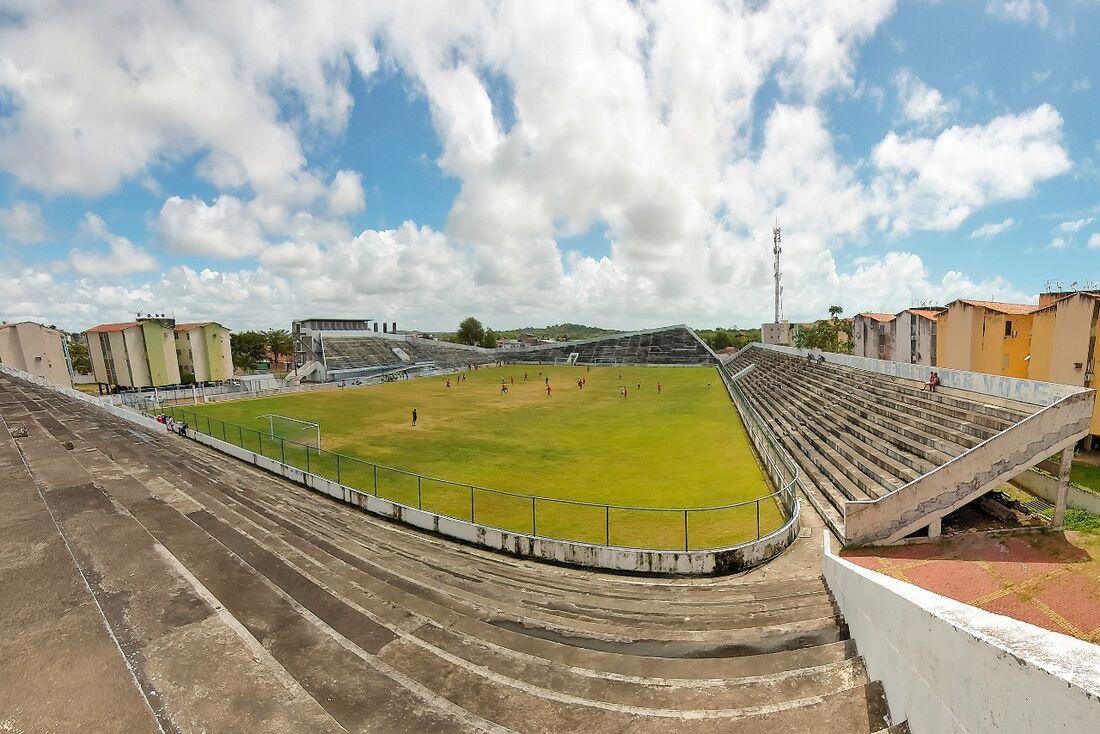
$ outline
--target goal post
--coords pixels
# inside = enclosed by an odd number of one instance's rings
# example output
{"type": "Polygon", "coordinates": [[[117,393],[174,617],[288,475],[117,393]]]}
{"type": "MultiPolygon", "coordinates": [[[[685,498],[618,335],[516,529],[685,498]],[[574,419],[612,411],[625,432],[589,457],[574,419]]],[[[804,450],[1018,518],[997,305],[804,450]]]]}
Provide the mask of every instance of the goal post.
{"type": "Polygon", "coordinates": [[[571,352],[568,357],[558,357],[554,358],[554,365],[575,365],[579,358],[579,352],[571,352]]]}
{"type": "Polygon", "coordinates": [[[266,422],[266,434],[273,439],[279,438],[319,449],[321,448],[321,435],[318,423],[293,418],[279,414],[270,413],[258,416],[253,420],[266,422]]]}

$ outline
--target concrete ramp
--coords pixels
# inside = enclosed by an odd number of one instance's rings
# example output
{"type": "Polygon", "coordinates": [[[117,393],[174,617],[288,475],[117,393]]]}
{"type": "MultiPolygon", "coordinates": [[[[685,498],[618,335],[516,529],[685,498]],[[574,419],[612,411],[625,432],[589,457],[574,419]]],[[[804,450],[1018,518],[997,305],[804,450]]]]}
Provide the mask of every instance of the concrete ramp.
{"type": "Polygon", "coordinates": [[[844,541],[847,546],[896,542],[994,489],[1000,484],[1016,476],[1057,451],[1069,448],[1088,433],[1093,409],[1094,392],[1090,390],[1066,396],[949,462],[891,493],[872,501],[849,501],[845,503],[844,541]]]}

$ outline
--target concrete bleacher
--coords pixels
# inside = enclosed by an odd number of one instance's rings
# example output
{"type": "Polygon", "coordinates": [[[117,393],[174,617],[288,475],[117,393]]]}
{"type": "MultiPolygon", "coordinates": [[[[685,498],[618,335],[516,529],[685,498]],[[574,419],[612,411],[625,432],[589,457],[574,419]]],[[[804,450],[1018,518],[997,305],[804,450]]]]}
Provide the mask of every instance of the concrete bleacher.
{"type": "Polygon", "coordinates": [[[619,334],[557,344],[539,345],[527,348],[509,350],[501,352],[501,356],[509,361],[526,362],[551,362],[556,359],[564,359],[575,353],[579,354],[577,362],[589,364],[640,364],[685,365],[714,364],[717,360],[715,355],[691,329],[682,325],[649,330],[619,334]]]}
{"type": "Polygon", "coordinates": [[[328,373],[337,377],[355,370],[357,374],[369,374],[363,370],[388,368],[416,364],[430,364],[436,369],[457,369],[472,363],[483,364],[494,362],[497,358],[493,350],[486,350],[432,340],[413,338],[407,339],[357,336],[349,337],[330,337],[324,339],[324,356],[328,373]]]}
{"type": "MultiPolygon", "coordinates": [[[[865,540],[846,527],[846,515],[911,485],[996,436],[1010,430],[1029,431],[1019,424],[1044,406],[1011,401],[993,401],[988,397],[946,387],[930,394],[917,381],[829,362],[824,363],[754,345],[738,353],[728,366],[745,396],[770,426],[774,434],[801,467],[800,489],[838,537],[847,541],[865,540]]],[[[1042,440],[1049,440],[1051,453],[1074,432],[1070,430],[1064,435],[1027,437],[1028,456],[1021,455],[1022,471],[1032,455],[1043,450],[1042,440]]],[[[971,482],[986,467],[979,465],[954,479],[958,485],[942,487],[947,492],[971,482]]],[[[944,503],[927,504],[930,526],[946,513],[944,503]]],[[[911,526],[915,519],[908,516],[904,523],[911,526]]],[[[906,511],[911,515],[918,510],[909,506],[906,511]]],[[[999,473],[1013,467],[998,466],[999,473]]]]}
{"type": "MultiPolygon", "coordinates": [[[[0,669],[0,683],[6,692],[5,723],[17,730],[94,730],[106,720],[125,722],[127,730],[193,731],[580,732],[904,732],[904,724],[890,727],[881,686],[869,678],[820,577],[820,536],[800,541],[787,559],[741,577],[705,580],[643,579],[536,564],[448,542],[356,511],[174,435],[141,431],[87,403],[0,374],[0,426],[24,425],[28,435],[17,442],[0,428],[0,461],[15,478],[0,486],[5,505],[21,509],[9,519],[7,542],[27,545],[0,558],[0,581],[15,581],[8,599],[43,599],[41,578],[8,574],[8,563],[50,543],[71,548],[92,591],[70,591],[64,602],[79,608],[99,594],[107,628],[84,625],[102,638],[95,655],[113,654],[107,631],[121,642],[133,679],[119,662],[108,679],[74,663],[71,649],[28,643],[17,664],[0,669]],[[32,667],[50,670],[49,686],[19,679],[32,667]]],[[[0,643],[21,629],[22,615],[2,615],[0,643]]]]}

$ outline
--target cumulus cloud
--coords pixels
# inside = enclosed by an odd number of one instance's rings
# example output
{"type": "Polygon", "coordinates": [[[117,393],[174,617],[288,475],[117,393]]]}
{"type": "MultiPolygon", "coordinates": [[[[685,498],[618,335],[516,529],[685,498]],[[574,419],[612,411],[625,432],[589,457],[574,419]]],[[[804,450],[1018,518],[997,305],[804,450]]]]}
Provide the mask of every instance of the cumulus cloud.
{"type": "Polygon", "coordinates": [[[914,229],[950,230],[959,226],[973,211],[992,203],[1027,197],[1038,183],[1068,171],[1072,165],[1062,144],[1062,117],[1053,107],[1045,104],[1027,112],[1000,116],[984,125],[950,127],[934,138],[904,137],[891,131],[874,149],[871,160],[882,175],[876,182],[880,194],[896,203],[889,227],[895,234],[905,234],[914,229]]]}
{"type": "Polygon", "coordinates": [[[986,7],[986,12],[1000,19],[1023,23],[1034,23],[1041,27],[1046,27],[1049,20],[1049,11],[1043,0],[990,0],[986,7]]]}
{"type": "Polygon", "coordinates": [[[14,201],[10,207],[0,209],[0,228],[9,240],[22,244],[31,244],[45,239],[47,230],[46,222],[38,205],[24,201],[14,201]]]}
{"type": "Polygon", "coordinates": [[[257,254],[266,244],[257,214],[236,197],[222,194],[210,205],[197,198],[183,199],[177,196],[170,197],[161,208],[157,221],[157,228],[161,241],[172,250],[183,253],[205,255],[223,259],[243,258],[257,254]]]}
{"type": "Polygon", "coordinates": [[[979,227],[970,233],[970,239],[982,239],[994,237],[1013,227],[1016,223],[1013,218],[1008,218],[998,223],[988,223],[979,227]]]}
{"type": "Polygon", "coordinates": [[[355,213],[361,211],[365,205],[365,198],[360,173],[349,170],[342,170],[337,172],[329,189],[328,198],[328,210],[335,215],[341,215],[355,213]]]}
{"type": "Polygon", "coordinates": [[[1065,249],[1068,243],[1066,239],[1061,237],[1057,237],[1052,239],[1048,246],[1050,250],[1051,249],[1056,250],[1060,250],[1065,249]]]}
{"type": "MultiPolygon", "coordinates": [[[[0,166],[31,189],[93,196],[186,164],[216,191],[203,199],[170,191],[150,225],[165,248],[208,267],[170,267],[148,287],[178,295],[181,318],[218,318],[236,327],[264,326],[308,311],[370,314],[443,329],[472,312],[497,325],[575,318],[626,327],[677,321],[751,324],[768,315],[772,216],[784,224],[788,314],[809,319],[842,297],[850,311],[879,306],[876,281],[889,266],[915,275],[919,287],[896,295],[899,308],[953,286],[985,296],[1007,284],[964,277],[933,278],[912,252],[838,268],[834,254],[846,247],[926,229],[950,230],[987,205],[1029,196],[1038,184],[1069,169],[1060,114],[1048,105],[946,130],[958,106],[909,72],[897,82],[906,127],[888,134],[867,158],[839,153],[824,104],[834,95],[856,95],[855,64],[861,45],[894,9],[891,0],[731,2],[376,4],[340,7],[149,2],[135,5],[113,0],[106,9],[47,2],[28,5],[19,22],[0,28],[0,93],[13,104],[0,122],[0,166]],[[441,152],[433,163],[460,186],[443,229],[415,224],[352,233],[347,220],[366,206],[360,174],[331,165],[321,140],[341,138],[351,109],[350,80],[393,69],[426,104],[441,152]],[[594,230],[606,233],[606,251],[580,255],[562,242],[594,230]],[[760,109],[768,85],[778,87],[781,101],[760,109]]],[[[50,313],[78,321],[98,296],[141,302],[144,290],[103,294],[92,280],[77,280],[50,313]]]]}
{"type": "Polygon", "coordinates": [[[913,123],[921,130],[938,130],[954,115],[958,112],[959,106],[957,101],[945,99],[939,91],[927,85],[908,69],[902,69],[894,77],[894,84],[898,91],[898,100],[903,120],[913,123]]]}
{"type": "Polygon", "coordinates": [[[157,267],[157,260],[145,250],[136,246],[128,239],[110,232],[103,219],[94,213],[87,212],[80,228],[87,235],[108,244],[108,251],[72,249],[69,254],[68,263],[77,274],[91,278],[112,278],[151,271],[157,267]]]}
{"type": "Polygon", "coordinates": [[[1087,245],[1089,249],[1100,249],[1100,233],[1094,233],[1090,235],[1087,245]]]}

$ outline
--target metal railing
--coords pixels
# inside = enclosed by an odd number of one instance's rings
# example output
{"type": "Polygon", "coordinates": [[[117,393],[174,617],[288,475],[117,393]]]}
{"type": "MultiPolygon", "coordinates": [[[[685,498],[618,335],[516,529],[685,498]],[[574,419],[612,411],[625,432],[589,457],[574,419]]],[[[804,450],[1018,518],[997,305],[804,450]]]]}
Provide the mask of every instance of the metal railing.
{"type": "MultiPolygon", "coordinates": [[[[442,516],[510,532],[542,538],[622,548],[683,551],[728,548],[756,541],[788,526],[795,518],[798,504],[793,492],[798,470],[785,478],[786,465],[777,449],[758,451],[778,490],[762,497],[726,505],[707,507],[656,508],[587,502],[511,492],[433,477],[379,464],[234,424],[176,406],[162,408],[162,413],[186,424],[188,432],[198,432],[360,492],[442,516]]],[[[752,410],[752,419],[744,422],[753,438],[766,438],[762,423],[752,410]]]]}

